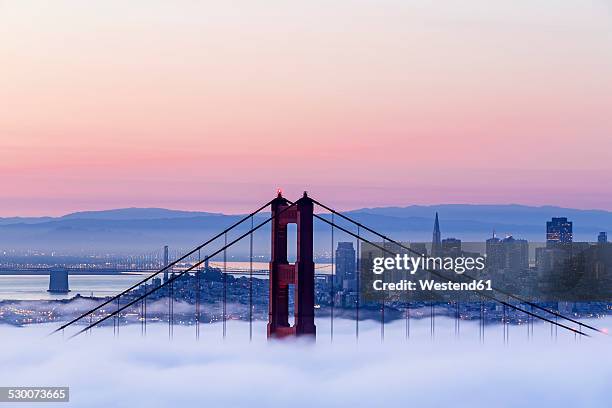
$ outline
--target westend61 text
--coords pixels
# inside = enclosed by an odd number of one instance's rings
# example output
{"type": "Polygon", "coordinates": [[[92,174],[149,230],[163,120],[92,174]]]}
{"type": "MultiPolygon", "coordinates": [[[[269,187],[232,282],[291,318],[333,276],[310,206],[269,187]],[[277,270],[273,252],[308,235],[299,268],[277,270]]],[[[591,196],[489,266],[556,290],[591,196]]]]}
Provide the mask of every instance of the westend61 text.
{"type": "Polygon", "coordinates": [[[384,282],[381,280],[375,280],[373,283],[374,290],[379,291],[414,291],[418,290],[427,291],[475,291],[492,290],[491,280],[475,280],[468,282],[454,282],[450,281],[444,282],[437,282],[433,280],[418,280],[418,286],[416,281],[402,280],[398,282],[384,282]]]}

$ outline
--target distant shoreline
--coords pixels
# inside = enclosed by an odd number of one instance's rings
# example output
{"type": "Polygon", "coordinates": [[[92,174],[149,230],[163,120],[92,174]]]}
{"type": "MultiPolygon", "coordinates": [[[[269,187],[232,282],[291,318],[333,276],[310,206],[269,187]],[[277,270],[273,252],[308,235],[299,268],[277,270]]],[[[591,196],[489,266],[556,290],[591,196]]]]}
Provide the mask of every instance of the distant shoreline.
{"type": "MultiPolygon", "coordinates": [[[[105,270],[97,271],[80,271],[76,269],[69,269],[69,275],[101,276],[114,275],[129,275],[145,273],[151,273],[157,271],[140,271],[136,272],[126,271],[103,271],[105,270]]],[[[49,275],[49,270],[44,270],[36,271],[32,270],[24,271],[20,270],[0,269],[0,275],[27,276],[34,276],[49,275]]]]}

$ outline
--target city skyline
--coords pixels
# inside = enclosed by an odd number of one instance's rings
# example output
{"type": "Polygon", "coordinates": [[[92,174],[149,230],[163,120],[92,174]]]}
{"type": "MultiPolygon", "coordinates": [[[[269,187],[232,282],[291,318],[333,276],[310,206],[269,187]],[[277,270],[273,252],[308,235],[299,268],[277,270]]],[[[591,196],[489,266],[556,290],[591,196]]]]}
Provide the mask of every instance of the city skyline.
{"type": "Polygon", "coordinates": [[[29,1],[3,1],[0,10],[0,59],[4,68],[0,84],[6,104],[0,112],[0,182],[5,188],[0,215],[53,215],[85,209],[149,206],[242,213],[280,187],[296,198],[305,189],[342,209],[370,206],[428,204],[439,202],[544,204],[612,210],[610,148],[612,91],[610,33],[612,17],[608,2],[544,1],[492,5],[482,0],[461,4],[418,1],[410,4],[385,2],[273,4],[195,2],[100,2],[84,6],[76,1],[56,1],[49,7],[29,1]]]}

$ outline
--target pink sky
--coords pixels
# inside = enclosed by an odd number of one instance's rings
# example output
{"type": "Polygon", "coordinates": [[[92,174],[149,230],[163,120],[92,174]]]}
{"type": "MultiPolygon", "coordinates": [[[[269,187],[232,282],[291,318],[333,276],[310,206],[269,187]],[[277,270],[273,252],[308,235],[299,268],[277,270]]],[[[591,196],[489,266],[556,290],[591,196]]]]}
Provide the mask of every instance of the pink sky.
{"type": "Polygon", "coordinates": [[[0,1],[0,216],[61,214],[72,211],[137,206],[232,212],[247,211],[270,198],[279,186],[291,197],[306,189],[322,201],[343,209],[367,206],[445,203],[496,203],[549,204],[581,208],[612,208],[612,8],[609,1],[521,0],[502,5],[483,0],[462,2],[373,0],[292,2],[243,0],[234,2],[190,1],[9,1],[0,1]]]}

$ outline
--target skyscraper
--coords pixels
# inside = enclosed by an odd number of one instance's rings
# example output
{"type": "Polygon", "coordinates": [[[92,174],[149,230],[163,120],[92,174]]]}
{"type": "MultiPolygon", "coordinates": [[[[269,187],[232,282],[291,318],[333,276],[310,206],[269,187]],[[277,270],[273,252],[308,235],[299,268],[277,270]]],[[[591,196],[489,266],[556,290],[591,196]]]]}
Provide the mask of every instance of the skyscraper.
{"type": "Polygon", "coordinates": [[[503,267],[511,271],[521,271],[529,269],[529,246],[528,241],[521,239],[516,239],[510,235],[502,240],[502,244],[504,256],[504,262],[503,267]]]}
{"type": "Polygon", "coordinates": [[[557,218],[553,217],[552,220],[546,223],[546,237],[547,247],[553,247],[559,244],[571,244],[573,240],[573,223],[566,218],[562,217],[557,218]]]}
{"type": "Polygon", "coordinates": [[[492,237],[486,240],[486,257],[487,267],[491,270],[496,271],[502,269],[504,266],[505,261],[504,260],[503,248],[500,239],[496,236],[494,232],[492,237]]]}
{"type": "Polygon", "coordinates": [[[410,249],[422,256],[427,256],[427,248],[425,243],[421,243],[417,242],[415,243],[411,243],[410,245],[410,249]]]}
{"type": "Polygon", "coordinates": [[[438,213],[436,211],[435,218],[434,227],[432,241],[431,255],[434,256],[438,256],[441,254],[442,250],[441,233],[439,223],[438,213]]]}
{"type": "Polygon", "coordinates": [[[523,271],[529,268],[529,246],[528,241],[521,239],[516,239],[510,235],[501,240],[495,236],[486,241],[487,267],[492,271],[498,271],[503,270],[515,272],[523,271]]]}
{"type": "Polygon", "coordinates": [[[446,238],[442,240],[442,252],[444,256],[453,257],[458,257],[462,256],[462,244],[460,239],[454,238],[446,238]]]}
{"type": "Polygon", "coordinates": [[[602,231],[602,232],[599,233],[598,238],[598,243],[607,243],[607,233],[602,231]]]}
{"type": "Polygon", "coordinates": [[[336,253],[335,267],[334,286],[340,290],[357,291],[356,276],[356,259],[355,257],[356,253],[352,242],[338,242],[336,253]]]}

